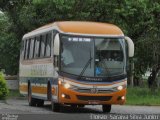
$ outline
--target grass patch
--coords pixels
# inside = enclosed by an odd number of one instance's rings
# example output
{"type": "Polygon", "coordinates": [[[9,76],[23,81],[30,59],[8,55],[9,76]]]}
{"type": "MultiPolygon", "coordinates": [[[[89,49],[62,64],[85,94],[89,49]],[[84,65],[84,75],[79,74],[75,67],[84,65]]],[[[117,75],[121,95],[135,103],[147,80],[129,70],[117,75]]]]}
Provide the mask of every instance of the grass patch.
{"type": "Polygon", "coordinates": [[[6,97],[8,98],[12,98],[23,97],[19,92],[19,90],[10,90],[9,93],[10,94],[6,97]]]}
{"type": "Polygon", "coordinates": [[[131,105],[160,105],[160,89],[158,92],[154,93],[152,93],[150,89],[146,88],[132,87],[134,88],[128,88],[127,91],[127,99],[126,104],[131,105]]]}

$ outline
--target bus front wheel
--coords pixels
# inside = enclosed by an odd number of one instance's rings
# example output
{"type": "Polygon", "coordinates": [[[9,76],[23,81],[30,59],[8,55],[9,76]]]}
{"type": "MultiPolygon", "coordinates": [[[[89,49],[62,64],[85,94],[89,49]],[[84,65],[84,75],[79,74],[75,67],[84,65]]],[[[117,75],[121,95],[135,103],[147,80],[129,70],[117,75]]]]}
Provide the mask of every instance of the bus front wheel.
{"type": "Polygon", "coordinates": [[[31,86],[29,86],[28,93],[28,100],[29,106],[36,106],[36,99],[32,98],[32,93],[31,86]]]}
{"type": "Polygon", "coordinates": [[[44,100],[37,99],[36,102],[38,107],[40,107],[44,105],[44,100]]]}
{"type": "Polygon", "coordinates": [[[85,107],[85,105],[81,104],[77,106],[81,108],[85,107]]]}
{"type": "Polygon", "coordinates": [[[61,107],[62,106],[58,103],[56,103],[52,101],[51,103],[52,111],[55,112],[59,112],[61,107]]]}
{"type": "Polygon", "coordinates": [[[111,105],[102,105],[103,114],[104,113],[110,113],[111,109],[111,105]]]}

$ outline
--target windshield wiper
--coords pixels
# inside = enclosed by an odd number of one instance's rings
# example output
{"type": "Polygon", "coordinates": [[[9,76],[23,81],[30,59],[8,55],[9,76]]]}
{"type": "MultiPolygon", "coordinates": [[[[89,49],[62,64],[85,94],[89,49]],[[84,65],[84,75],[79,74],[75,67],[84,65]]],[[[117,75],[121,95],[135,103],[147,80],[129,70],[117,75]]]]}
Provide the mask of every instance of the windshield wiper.
{"type": "Polygon", "coordinates": [[[91,62],[91,60],[94,58],[91,57],[87,62],[81,72],[77,79],[81,79],[81,78],[88,66],[91,62]]]}

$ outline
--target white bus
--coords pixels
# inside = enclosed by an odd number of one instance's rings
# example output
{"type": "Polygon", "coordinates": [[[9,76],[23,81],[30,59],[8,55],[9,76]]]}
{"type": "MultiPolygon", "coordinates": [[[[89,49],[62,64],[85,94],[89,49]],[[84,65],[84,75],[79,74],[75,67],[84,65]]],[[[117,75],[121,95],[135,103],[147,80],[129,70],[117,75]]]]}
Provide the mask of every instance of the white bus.
{"type": "Polygon", "coordinates": [[[105,23],[90,22],[70,21],[66,21],[62,22],[57,22],[46,25],[24,35],[22,40],[22,44],[20,56],[20,66],[19,70],[20,86],[20,93],[24,95],[28,96],[28,101],[30,106],[42,106],[46,100],[52,101],[52,111],[59,111],[64,104],[79,107],[83,107],[86,105],[102,105],[103,112],[111,112],[111,104],[124,104],[126,99],[127,74],[126,70],[127,66],[127,58],[134,56],[134,45],[132,41],[129,37],[125,37],[121,29],[114,25],[105,23]]]}

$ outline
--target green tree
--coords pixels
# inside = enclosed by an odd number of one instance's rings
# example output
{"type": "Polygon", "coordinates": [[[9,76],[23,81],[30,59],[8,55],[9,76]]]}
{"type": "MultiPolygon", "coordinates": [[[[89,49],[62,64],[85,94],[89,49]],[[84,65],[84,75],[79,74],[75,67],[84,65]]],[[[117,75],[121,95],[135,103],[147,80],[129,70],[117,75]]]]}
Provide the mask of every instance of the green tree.
{"type": "Polygon", "coordinates": [[[0,32],[1,30],[0,35],[0,64],[1,68],[5,69],[6,71],[6,73],[13,74],[17,74],[18,68],[18,62],[17,62],[19,58],[18,59],[19,53],[19,42],[16,37],[14,31],[13,33],[11,29],[10,28],[10,27],[12,23],[10,23],[8,19],[4,14],[0,14],[0,32]]]}
{"type": "MultiPolygon", "coordinates": [[[[160,51],[159,46],[160,36],[159,32],[160,26],[160,0],[138,0],[134,1],[128,0],[114,0],[110,1],[102,0],[59,0],[48,0],[47,2],[44,0],[25,0],[21,1],[17,0],[2,0],[0,3],[0,9],[6,12],[5,14],[8,18],[9,26],[7,36],[11,34],[14,35],[10,38],[4,38],[7,40],[12,38],[13,41],[11,41],[15,47],[14,51],[19,51],[19,45],[22,37],[25,33],[45,24],[56,21],[75,20],[94,21],[112,23],[118,25],[123,30],[125,35],[130,36],[133,40],[135,44],[135,76],[140,76],[145,73],[148,67],[150,67],[154,64],[159,62],[159,53],[160,51]]],[[[16,67],[11,68],[18,68],[18,52],[15,52],[12,60],[16,67]]],[[[138,85],[140,79],[140,77],[137,82],[134,82],[138,85]]],[[[4,44],[8,46],[7,43],[4,44]]],[[[9,51],[5,51],[5,53],[9,51]]],[[[14,70],[17,71],[18,69],[14,70]]]]}

